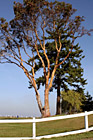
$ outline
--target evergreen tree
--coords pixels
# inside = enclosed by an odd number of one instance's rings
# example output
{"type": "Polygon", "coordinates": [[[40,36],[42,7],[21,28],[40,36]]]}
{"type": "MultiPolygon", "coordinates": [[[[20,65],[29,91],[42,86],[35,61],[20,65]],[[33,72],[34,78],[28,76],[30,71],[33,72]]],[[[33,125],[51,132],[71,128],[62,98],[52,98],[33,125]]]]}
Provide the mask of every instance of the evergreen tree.
{"type": "MultiPolygon", "coordinates": [[[[82,94],[82,98],[83,98],[84,88],[85,83],[86,85],[86,81],[83,77],[83,68],[81,66],[81,60],[85,57],[82,54],[83,50],[78,46],[78,44],[72,48],[74,49],[73,50],[71,54],[67,60],[65,61],[64,65],[60,65],[56,72],[53,82],[52,90],[53,88],[57,89],[57,99],[56,114],[60,114],[61,113],[60,110],[61,110],[60,107],[60,97],[61,93],[60,95],[61,90],[63,90],[67,91],[71,88],[72,88],[78,92],[82,94]]],[[[68,51],[68,47],[70,42],[66,42],[63,47],[63,50],[61,54],[60,53],[59,63],[61,60],[61,56],[65,55],[68,51]]],[[[50,52],[52,53],[52,51],[50,52]]],[[[50,55],[52,56],[52,54],[50,55]]]]}
{"type": "Polygon", "coordinates": [[[89,93],[88,91],[85,95],[85,100],[81,103],[83,103],[82,107],[83,111],[92,111],[93,109],[93,98],[89,93]]]}
{"type": "MultiPolygon", "coordinates": [[[[70,55],[66,60],[64,63],[64,65],[60,65],[57,69],[54,77],[52,89],[51,87],[50,91],[54,91],[52,90],[55,89],[57,90],[57,101],[56,110],[56,114],[60,114],[61,112],[61,107],[60,103],[61,95],[61,90],[68,91],[70,87],[71,87],[78,92],[82,94],[82,98],[83,97],[84,85],[86,84],[86,80],[83,77],[83,68],[81,66],[81,60],[85,57],[82,55],[83,51],[80,47],[78,43],[77,45],[74,46],[72,51],[70,55]]],[[[54,43],[55,42],[50,42],[52,43],[47,43],[46,46],[47,55],[50,60],[51,68],[51,73],[53,69],[54,68],[54,64],[57,53],[56,55],[56,47],[54,43]]],[[[70,40],[66,40],[66,36],[62,36],[62,41],[61,39],[62,45],[62,49],[59,56],[59,60],[58,58],[59,63],[63,60],[68,53],[69,49],[69,46],[71,46],[71,44],[70,40]]],[[[41,84],[42,85],[44,86],[45,82],[45,80],[44,76],[42,76],[36,79],[36,80],[38,87],[39,89],[41,84]]],[[[42,66],[40,60],[37,65],[35,70],[42,69],[42,66]]],[[[46,60],[42,52],[41,52],[43,60],[46,62],[46,60]]],[[[30,86],[31,88],[31,83],[30,86]]],[[[37,56],[36,58],[38,58],[37,56]]]]}

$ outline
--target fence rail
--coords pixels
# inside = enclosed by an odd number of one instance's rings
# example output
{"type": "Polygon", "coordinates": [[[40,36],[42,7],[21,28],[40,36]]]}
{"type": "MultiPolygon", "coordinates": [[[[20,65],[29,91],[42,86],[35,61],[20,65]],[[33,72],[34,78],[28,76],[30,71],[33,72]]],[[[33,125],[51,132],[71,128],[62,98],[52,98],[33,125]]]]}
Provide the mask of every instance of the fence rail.
{"type": "Polygon", "coordinates": [[[29,139],[27,140],[31,139],[35,139],[34,140],[38,139],[38,140],[42,138],[48,138],[55,137],[64,136],[72,134],[75,134],[87,132],[93,130],[93,127],[88,127],[88,115],[89,115],[93,114],[93,111],[89,111],[91,112],[86,112],[77,114],[69,115],[54,117],[45,118],[39,119],[35,119],[35,116],[33,119],[29,119],[15,120],[0,120],[0,123],[33,123],[33,133],[32,131],[33,137],[23,137],[17,138],[19,137],[14,138],[16,137],[2,138],[0,136],[0,140],[23,140],[27,139],[25,140],[29,139]],[[56,120],[66,119],[70,118],[81,117],[84,116],[85,116],[85,129],[84,129],[73,131],[61,133],[48,135],[40,136],[37,137],[36,134],[36,123],[39,122],[51,121],[56,120]]]}

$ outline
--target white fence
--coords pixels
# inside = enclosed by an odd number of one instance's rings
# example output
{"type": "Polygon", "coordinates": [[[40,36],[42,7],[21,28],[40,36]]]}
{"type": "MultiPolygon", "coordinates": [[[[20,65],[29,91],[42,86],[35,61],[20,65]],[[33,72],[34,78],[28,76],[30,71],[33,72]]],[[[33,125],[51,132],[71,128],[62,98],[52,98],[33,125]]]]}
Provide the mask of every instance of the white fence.
{"type": "Polygon", "coordinates": [[[38,119],[32,118],[34,119],[26,119],[22,120],[24,119],[20,120],[0,120],[0,123],[33,123],[33,130],[32,134],[33,132],[33,137],[19,137],[21,138],[16,137],[16,138],[14,137],[10,138],[12,137],[6,138],[0,138],[0,140],[22,140],[29,139],[27,140],[32,139],[37,140],[38,138],[38,140],[42,138],[48,138],[55,137],[64,136],[72,134],[76,134],[86,132],[93,130],[93,127],[88,127],[88,115],[89,115],[93,114],[93,111],[91,111],[89,112],[81,113],[77,114],[69,115],[54,117],[53,117],[38,119]],[[85,128],[80,130],[73,131],[61,133],[48,135],[40,136],[37,137],[36,134],[36,123],[39,122],[51,121],[56,120],[66,119],[70,118],[81,117],[84,116],[85,116],[85,128]]]}

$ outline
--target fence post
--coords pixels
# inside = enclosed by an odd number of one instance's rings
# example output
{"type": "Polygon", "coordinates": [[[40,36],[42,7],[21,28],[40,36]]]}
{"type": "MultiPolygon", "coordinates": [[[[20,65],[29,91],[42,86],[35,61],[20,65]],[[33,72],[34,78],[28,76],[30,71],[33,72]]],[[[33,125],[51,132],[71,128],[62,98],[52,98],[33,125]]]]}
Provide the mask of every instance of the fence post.
{"type": "Polygon", "coordinates": [[[36,138],[36,126],[35,117],[33,117],[33,139],[35,140],[36,138]]]}
{"type": "Polygon", "coordinates": [[[85,126],[86,132],[88,129],[88,115],[86,110],[85,112],[85,126]]]}

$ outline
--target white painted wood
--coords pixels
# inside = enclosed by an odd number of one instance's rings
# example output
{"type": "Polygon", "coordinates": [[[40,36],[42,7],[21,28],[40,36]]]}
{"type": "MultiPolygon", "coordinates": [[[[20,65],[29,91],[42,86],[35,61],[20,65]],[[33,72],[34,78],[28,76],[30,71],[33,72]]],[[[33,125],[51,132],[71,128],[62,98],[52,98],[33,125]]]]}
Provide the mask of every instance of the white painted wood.
{"type": "Polygon", "coordinates": [[[88,130],[88,116],[86,110],[85,113],[85,129],[88,130]]]}
{"type": "Polygon", "coordinates": [[[33,139],[35,140],[36,138],[36,127],[35,116],[33,119],[33,139]]]}
{"type": "Polygon", "coordinates": [[[90,128],[89,127],[87,131],[86,130],[86,129],[79,130],[68,132],[61,133],[50,135],[48,135],[36,137],[36,139],[47,138],[58,137],[70,135],[76,134],[83,133],[88,131],[92,131],[93,129],[93,127],[90,128]]]}
{"type": "Polygon", "coordinates": [[[47,138],[58,137],[65,136],[69,135],[82,133],[86,132],[86,129],[81,129],[83,130],[78,130],[74,131],[61,133],[50,135],[48,135],[36,137],[36,139],[47,138]]]}
{"type": "Polygon", "coordinates": [[[24,119],[20,120],[22,119],[16,120],[14,120],[10,119],[12,120],[0,120],[0,123],[33,123],[33,119],[24,119]]]}
{"type": "Polygon", "coordinates": [[[93,129],[93,127],[88,127],[88,115],[89,115],[93,114],[93,111],[88,112],[82,113],[77,114],[69,115],[54,117],[53,117],[38,119],[32,118],[34,119],[24,119],[20,120],[22,119],[16,120],[0,120],[0,123],[33,123],[33,137],[19,137],[21,138],[17,137],[16,138],[14,137],[10,138],[12,137],[6,138],[0,138],[0,140],[28,140],[32,139],[37,140],[37,139],[46,138],[57,137],[64,136],[72,134],[85,133],[83,132],[92,131],[93,129]],[[81,116],[85,116],[85,129],[79,130],[68,132],[61,133],[48,135],[36,137],[36,122],[41,122],[50,121],[64,119],[70,118],[81,117],[81,116]]]}
{"type": "MultiPolygon", "coordinates": [[[[56,120],[65,119],[72,118],[85,116],[85,113],[79,113],[77,114],[67,115],[55,117],[51,117],[39,119],[34,120],[37,122],[39,122],[51,121],[56,120]]],[[[89,111],[91,112],[86,112],[86,115],[90,115],[93,114],[93,111],[89,111]]]]}
{"type": "Polygon", "coordinates": [[[28,138],[24,137],[10,137],[8,138],[0,138],[0,140],[30,140],[34,138],[31,137],[26,137],[28,138]]]}

